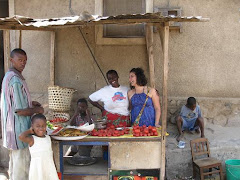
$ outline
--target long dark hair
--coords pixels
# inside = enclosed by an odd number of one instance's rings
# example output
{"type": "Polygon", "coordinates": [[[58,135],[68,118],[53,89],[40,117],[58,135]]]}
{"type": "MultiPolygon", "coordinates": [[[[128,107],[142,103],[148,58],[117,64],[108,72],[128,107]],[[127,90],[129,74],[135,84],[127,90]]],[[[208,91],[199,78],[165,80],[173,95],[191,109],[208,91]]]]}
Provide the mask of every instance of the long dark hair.
{"type": "MultiPolygon", "coordinates": [[[[137,85],[141,86],[145,86],[147,83],[147,79],[144,73],[144,70],[141,68],[135,68],[131,69],[130,73],[134,73],[136,76],[137,80],[136,84],[137,82],[137,85]]],[[[133,89],[134,87],[133,88],[130,84],[130,88],[133,89]]]]}

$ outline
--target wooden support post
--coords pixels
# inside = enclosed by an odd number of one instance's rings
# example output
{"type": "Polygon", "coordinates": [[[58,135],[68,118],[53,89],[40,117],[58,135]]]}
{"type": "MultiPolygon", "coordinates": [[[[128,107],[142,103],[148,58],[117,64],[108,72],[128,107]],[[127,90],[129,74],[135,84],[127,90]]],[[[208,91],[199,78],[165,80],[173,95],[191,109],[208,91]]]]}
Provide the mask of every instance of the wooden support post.
{"type": "Polygon", "coordinates": [[[168,54],[169,42],[169,22],[165,22],[167,23],[164,23],[164,29],[163,27],[164,32],[163,49],[163,56],[164,60],[163,65],[164,70],[163,73],[163,99],[162,121],[162,125],[161,144],[161,168],[160,179],[163,180],[165,179],[165,156],[166,138],[166,132],[167,114],[167,98],[168,94],[167,87],[168,76],[169,60],[168,54]]]}
{"type": "Polygon", "coordinates": [[[153,50],[153,26],[148,24],[146,26],[146,41],[148,56],[149,61],[149,65],[150,81],[150,86],[154,88],[155,88],[155,82],[154,67],[153,50]]]}
{"type": "Polygon", "coordinates": [[[55,83],[55,34],[57,34],[53,31],[52,33],[51,31],[51,44],[50,51],[51,49],[50,56],[50,84],[52,87],[55,83]]]}
{"type": "Polygon", "coordinates": [[[19,30],[19,48],[22,48],[22,30],[19,30]]]}
{"type": "Polygon", "coordinates": [[[10,67],[11,63],[10,62],[10,30],[3,30],[3,34],[4,48],[4,69],[5,73],[7,72],[10,67]]]}

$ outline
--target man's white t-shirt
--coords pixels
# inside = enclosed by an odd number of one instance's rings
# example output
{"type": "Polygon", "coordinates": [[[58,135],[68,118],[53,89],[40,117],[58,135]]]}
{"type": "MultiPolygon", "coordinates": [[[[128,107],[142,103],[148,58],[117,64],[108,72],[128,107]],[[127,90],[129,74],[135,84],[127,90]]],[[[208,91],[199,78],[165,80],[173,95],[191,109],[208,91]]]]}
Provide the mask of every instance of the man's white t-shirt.
{"type": "Polygon", "coordinates": [[[95,92],[89,96],[90,100],[95,101],[93,102],[100,101],[104,103],[104,109],[109,112],[115,114],[125,115],[125,116],[129,115],[128,107],[129,103],[127,93],[129,89],[129,88],[125,86],[121,86],[117,88],[115,88],[110,85],[108,86],[106,86],[95,92]]]}

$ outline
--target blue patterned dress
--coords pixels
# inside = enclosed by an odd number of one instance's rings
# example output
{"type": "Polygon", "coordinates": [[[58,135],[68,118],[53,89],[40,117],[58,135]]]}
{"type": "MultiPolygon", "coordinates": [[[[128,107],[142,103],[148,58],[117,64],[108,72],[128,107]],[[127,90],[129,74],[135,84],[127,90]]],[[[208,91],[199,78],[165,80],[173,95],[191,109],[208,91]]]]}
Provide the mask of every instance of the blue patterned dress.
{"type": "MultiPolygon", "coordinates": [[[[149,97],[148,99],[145,107],[140,120],[139,122],[139,126],[144,126],[142,125],[151,126],[155,126],[155,111],[154,106],[152,100],[153,99],[149,97]]],[[[136,93],[132,96],[131,101],[132,108],[131,111],[131,122],[133,126],[134,122],[138,116],[145,102],[146,98],[147,95],[144,93],[136,94],[136,93]]]]}

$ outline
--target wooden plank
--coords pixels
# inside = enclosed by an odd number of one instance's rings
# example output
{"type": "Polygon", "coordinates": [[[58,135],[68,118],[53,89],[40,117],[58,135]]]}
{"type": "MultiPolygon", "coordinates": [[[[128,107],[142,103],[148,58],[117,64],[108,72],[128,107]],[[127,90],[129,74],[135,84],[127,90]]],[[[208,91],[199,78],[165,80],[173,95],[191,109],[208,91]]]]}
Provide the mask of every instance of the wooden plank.
{"type": "Polygon", "coordinates": [[[55,32],[51,32],[51,41],[50,52],[51,50],[50,55],[50,84],[52,87],[55,83],[55,34],[56,34],[55,32]]]}
{"type": "Polygon", "coordinates": [[[10,31],[8,30],[4,30],[3,33],[4,49],[4,69],[5,73],[7,72],[10,67],[10,63],[11,65],[10,60],[10,31]]]}
{"type": "Polygon", "coordinates": [[[22,48],[22,30],[20,30],[19,33],[19,48],[22,48]]]}
{"type": "Polygon", "coordinates": [[[166,132],[167,114],[167,98],[168,94],[167,87],[168,78],[169,60],[168,54],[169,44],[169,23],[164,23],[164,29],[163,27],[164,32],[163,49],[163,56],[164,60],[163,65],[164,70],[163,71],[163,98],[162,103],[163,101],[162,119],[162,126],[161,143],[162,141],[161,150],[161,166],[160,179],[163,180],[165,179],[165,156],[166,136],[166,132]]]}
{"type": "Polygon", "coordinates": [[[155,82],[155,75],[154,66],[153,49],[153,28],[152,26],[147,24],[146,27],[146,42],[148,55],[149,65],[150,81],[150,86],[154,88],[156,87],[155,82]]]}
{"type": "MultiPolygon", "coordinates": [[[[30,26],[32,27],[30,27],[18,25],[0,25],[0,30],[29,30],[44,31],[53,31],[56,29],[48,27],[44,28],[40,27],[39,28],[35,27],[30,26]]],[[[58,26],[61,27],[65,27],[63,26],[58,26]]]]}
{"type": "MultiPolygon", "coordinates": [[[[159,142],[161,141],[161,137],[160,136],[156,137],[131,137],[127,138],[115,137],[99,137],[93,136],[95,137],[89,136],[86,137],[82,139],[78,140],[75,141],[88,142],[96,142],[94,141],[99,142],[133,142],[131,141],[136,142],[150,142],[154,141],[155,143],[155,141],[159,142]]],[[[59,140],[55,140],[53,139],[51,140],[57,141],[59,140]]]]}

